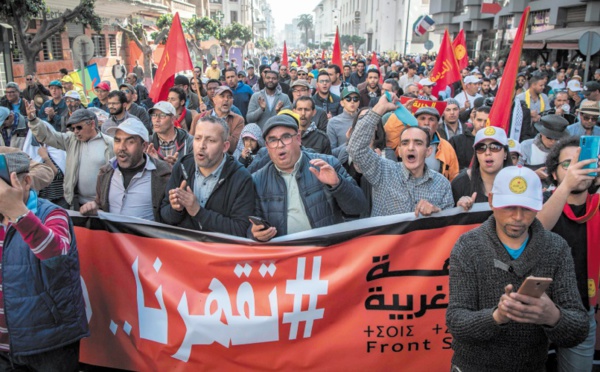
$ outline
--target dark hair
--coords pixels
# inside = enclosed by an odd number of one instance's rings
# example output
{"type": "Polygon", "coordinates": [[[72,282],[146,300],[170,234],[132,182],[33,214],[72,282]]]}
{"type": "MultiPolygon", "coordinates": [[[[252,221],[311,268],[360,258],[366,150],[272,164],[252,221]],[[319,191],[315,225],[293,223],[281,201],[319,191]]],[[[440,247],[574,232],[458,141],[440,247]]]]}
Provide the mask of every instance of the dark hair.
{"type": "Polygon", "coordinates": [[[392,78],[391,78],[384,80],[384,84],[387,83],[391,85],[392,87],[392,91],[397,94],[399,89],[399,85],[398,81],[392,78]]]}
{"type": "Polygon", "coordinates": [[[267,70],[269,71],[265,71],[265,76],[269,74],[273,74],[277,76],[279,76],[278,72],[273,70],[267,70]]]}
{"type": "Polygon", "coordinates": [[[231,67],[227,67],[229,68],[224,69],[224,74],[226,74],[228,72],[233,72],[237,77],[237,72],[235,68],[231,67]]]}
{"type": "Polygon", "coordinates": [[[490,113],[491,109],[491,107],[489,106],[483,105],[485,106],[480,106],[479,108],[475,109],[476,114],[477,113],[482,112],[488,114],[490,113]]]}
{"type": "Polygon", "coordinates": [[[317,77],[317,81],[318,83],[318,79],[322,76],[326,76],[329,79],[330,78],[328,73],[326,71],[322,71],[318,73],[317,77]]]}
{"type": "Polygon", "coordinates": [[[179,97],[180,101],[185,101],[186,99],[186,95],[182,88],[178,87],[173,87],[169,89],[169,92],[175,92],[179,97]]]}
{"type": "MultiPolygon", "coordinates": [[[[485,188],[481,177],[480,164],[476,152],[474,151],[472,160],[470,168],[471,172],[470,179],[470,189],[469,194],[476,192],[480,195],[485,195],[485,188]]],[[[506,156],[504,160],[502,168],[512,165],[512,161],[510,157],[510,152],[509,148],[506,144],[505,146],[503,146],[506,156]]],[[[485,105],[481,107],[486,107],[485,105]]]]}
{"type": "Polygon", "coordinates": [[[376,73],[378,77],[380,76],[380,72],[379,69],[375,68],[372,68],[367,71],[367,77],[368,75],[368,74],[372,73],[376,73]]]}
{"type": "Polygon", "coordinates": [[[366,62],[363,60],[358,60],[357,63],[357,65],[360,64],[366,65],[366,62]]]}
{"type": "Polygon", "coordinates": [[[259,67],[259,73],[262,74],[262,72],[266,69],[270,69],[270,66],[265,64],[261,65],[259,67]]]}
{"type": "Polygon", "coordinates": [[[62,68],[58,71],[61,73],[65,75],[68,75],[69,73],[67,69],[66,68],[62,68]]]}
{"type": "Polygon", "coordinates": [[[216,84],[221,85],[221,82],[219,80],[215,79],[209,79],[206,84],[206,86],[207,86],[212,83],[218,83],[216,84]]]}
{"type": "Polygon", "coordinates": [[[529,85],[531,85],[537,83],[539,81],[543,80],[545,79],[541,76],[537,75],[532,75],[530,79],[529,80],[529,85]]]}
{"type": "Polygon", "coordinates": [[[580,143],[580,136],[571,136],[560,140],[555,143],[551,148],[547,156],[545,166],[546,164],[546,171],[548,175],[550,180],[553,184],[557,186],[557,180],[553,178],[553,173],[557,171],[560,153],[564,148],[569,147],[579,147],[580,143]]]}
{"type": "Polygon", "coordinates": [[[332,64],[327,66],[328,69],[334,69],[337,74],[341,74],[341,70],[339,66],[334,64],[332,64]]]}
{"type": "Polygon", "coordinates": [[[125,104],[127,102],[127,98],[125,93],[119,90],[114,90],[109,93],[107,98],[109,98],[118,97],[121,104],[125,104]]]}
{"type": "Polygon", "coordinates": [[[426,134],[426,147],[429,147],[431,143],[430,131],[426,128],[425,128],[418,126],[405,126],[401,132],[400,135],[400,143],[401,141],[402,135],[404,132],[405,131],[409,129],[418,129],[422,131],[426,134]]]}
{"type": "Polygon", "coordinates": [[[300,101],[307,101],[311,102],[311,107],[313,111],[315,108],[315,104],[313,100],[310,96],[301,96],[303,97],[299,97],[293,104],[293,109],[296,109],[297,107],[297,103],[300,101]]]}
{"type": "Polygon", "coordinates": [[[490,82],[490,78],[484,77],[482,78],[482,82],[490,82]]]}

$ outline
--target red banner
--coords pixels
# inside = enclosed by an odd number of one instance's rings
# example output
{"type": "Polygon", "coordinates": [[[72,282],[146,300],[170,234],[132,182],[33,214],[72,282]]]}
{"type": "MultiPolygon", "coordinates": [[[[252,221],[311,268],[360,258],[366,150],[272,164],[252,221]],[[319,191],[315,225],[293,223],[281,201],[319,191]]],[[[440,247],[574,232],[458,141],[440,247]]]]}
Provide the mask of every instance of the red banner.
{"type": "MultiPolygon", "coordinates": [[[[440,116],[443,115],[445,109],[447,105],[447,103],[443,101],[435,101],[416,99],[411,107],[411,112],[414,114],[419,108],[426,107],[430,107],[434,108],[439,112],[440,116]]],[[[409,97],[401,96],[399,101],[403,104],[413,99],[409,97]]]]}
{"type": "Polygon", "coordinates": [[[458,65],[461,70],[468,66],[468,57],[466,43],[466,39],[464,29],[461,29],[459,33],[452,43],[452,47],[453,47],[457,62],[458,65]]]}
{"type": "Polygon", "coordinates": [[[456,58],[454,54],[454,50],[450,41],[448,30],[446,28],[434,66],[429,77],[430,81],[437,83],[432,89],[432,94],[437,97],[439,92],[445,89],[448,85],[460,80],[461,79],[460,70],[457,64],[456,58]]]}
{"type": "Polygon", "coordinates": [[[89,364],[123,369],[184,371],[211,370],[384,370],[401,365],[403,370],[428,371],[450,370],[451,338],[445,324],[445,312],[448,302],[448,257],[457,237],[486,220],[489,210],[464,214],[443,213],[440,217],[416,220],[409,214],[387,217],[385,225],[363,220],[297,234],[264,244],[217,234],[200,233],[157,224],[144,224],[93,218],[74,217],[91,337],[81,341],[81,361],[89,364]]]}

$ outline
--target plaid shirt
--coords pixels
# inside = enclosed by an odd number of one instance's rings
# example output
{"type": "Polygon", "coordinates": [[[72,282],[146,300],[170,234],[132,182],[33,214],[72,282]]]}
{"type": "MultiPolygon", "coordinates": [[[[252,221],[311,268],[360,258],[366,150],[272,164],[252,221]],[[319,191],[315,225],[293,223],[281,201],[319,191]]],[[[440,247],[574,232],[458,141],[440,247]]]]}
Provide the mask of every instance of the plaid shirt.
{"type": "Polygon", "coordinates": [[[412,212],[421,198],[442,209],[448,209],[454,207],[450,182],[441,174],[430,169],[425,165],[423,177],[417,179],[413,177],[404,164],[378,156],[369,146],[377,124],[381,117],[372,110],[357,123],[357,125],[351,136],[347,150],[355,163],[372,186],[372,207],[371,216],[381,216],[412,212]]]}

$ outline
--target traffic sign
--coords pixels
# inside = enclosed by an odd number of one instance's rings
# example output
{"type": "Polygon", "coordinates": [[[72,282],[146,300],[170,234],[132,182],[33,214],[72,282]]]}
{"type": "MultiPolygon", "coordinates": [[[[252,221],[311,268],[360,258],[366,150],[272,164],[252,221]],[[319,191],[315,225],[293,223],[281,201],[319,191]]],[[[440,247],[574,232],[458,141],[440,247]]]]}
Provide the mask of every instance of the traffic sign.
{"type": "Polygon", "coordinates": [[[594,31],[587,31],[580,37],[579,42],[579,50],[582,54],[587,55],[593,55],[600,51],[600,34],[594,31]]]}
{"type": "Polygon", "coordinates": [[[429,50],[433,49],[434,45],[434,44],[431,40],[427,40],[424,44],[424,48],[427,50],[429,50]]]}

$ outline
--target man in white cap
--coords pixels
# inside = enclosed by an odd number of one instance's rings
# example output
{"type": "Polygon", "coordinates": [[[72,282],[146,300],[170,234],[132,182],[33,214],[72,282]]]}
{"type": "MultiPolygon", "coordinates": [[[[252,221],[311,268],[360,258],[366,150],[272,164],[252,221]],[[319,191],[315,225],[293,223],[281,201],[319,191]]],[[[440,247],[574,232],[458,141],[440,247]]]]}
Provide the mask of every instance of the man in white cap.
{"type": "Polygon", "coordinates": [[[489,201],[493,215],[479,227],[464,234],[457,241],[450,255],[449,298],[446,321],[453,338],[452,347],[454,351],[452,362],[454,370],[466,371],[521,370],[533,371],[544,370],[550,341],[560,347],[572,347],[583,341],[587,337],[589,326],[588,315],[582,304],[577,287],[572,257],[567,242],[559,236],[546,230],[536,218],[537,212],[542,209],[542,185],[537,175],[528,168],[511,166],[501,170],[495,178],[489,201]],[[528,276],[550,278],[553,282],[540,298],[516,292],[528,276]]]}
{"type": "Polygon", "coordinates": [[[574,113],[579,107],[582,102],[583,97],[579,95],[582,91],[581,82],[575,79],[571,79],[567,85],[567,90],[569,97],[569,104],[571,108],[571,112],[574,113]]]}
{"type": "Polygon", "coordinates": [[[86,215],[94,215],[100,210],[116,214],[121,214],[153,221],[160,221],[160,206],[165,193],[166,185],[171,173],[171,168],[169,164],[159,159],[155,159],[144,153],[149,141],[149,134],[143,123],[135,117],[130,117],[118,125],[107,129],[107,134],[114,136],[114,148],[115,157],[110,159],[109,163],[101,168],[98,175],[95,200],[81,206],[80,213],[86,215]]]}
{"type": "Polygon", "coordinates": [[[432,87],[436,84],[428,79],[429,78],[425,78],[420,80],[418,84],[422,87],[421,88],[422,93],[417,97],[420,99],[435,101],[438,101],[437,97],[436,97],[431,94],[432,90],[432,87]]]}
{"type": "Polygon", "coordinates": [[[171,103],[164,101],[160,101],[149,110],[148,109],[153,126],[153,131],[147,151],[150,156],[163,160],[172,165],[188,153],[192,153],[193,143],[193,137],[183,129],[175,127],[176,110],[171,103]]]}
{"type": "Polygon", "coordinates": [[[475,99],[482,96],[478,93],[482,80],[472,75],[470,75],[464,78],[464,84],[465,90],[457,94],[454,98],[459,104],[462,113],[463,112],[473,107],[475,99]]]}
{"type": "Polygon", "coordinates": [[[61,132],[67,132],[67,123],[74,112],[80,108],[84,108],[80,100],[80,96],[78,92],[74,90],[70,90],[65,93],[64,99],[67,107],[67,111],[61,117],[61,129],[60,127],[61,132]]]}

